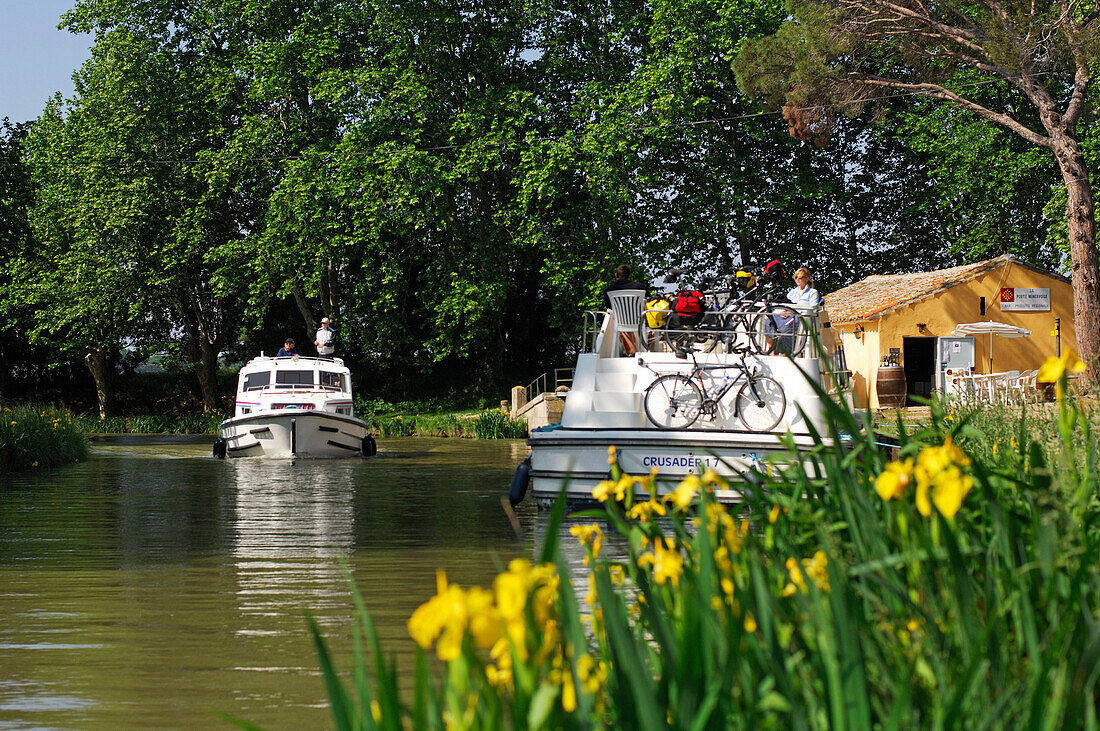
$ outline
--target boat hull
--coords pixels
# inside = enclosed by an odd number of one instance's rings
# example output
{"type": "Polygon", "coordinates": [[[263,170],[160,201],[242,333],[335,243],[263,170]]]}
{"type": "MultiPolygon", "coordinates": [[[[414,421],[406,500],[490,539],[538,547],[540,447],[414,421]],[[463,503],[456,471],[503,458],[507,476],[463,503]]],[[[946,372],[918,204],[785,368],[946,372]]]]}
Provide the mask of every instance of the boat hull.
{"type": "Polygon", "coordinates": [[[265,412],[235,417],[222,423],[219,430],[219,437],[225,440],[225,456],[229,458],[254,457],[288,458],[292,457],[337,458],[360,457],[364,455],[364,438],[368,436],[367,424],[358,418],[323,411],[286,410],[275,412],[265,412]]]}
{"type": "MultiPolygon", "coordinates": [[[[571,503],[592,502],[592,489],[600,482],[609,479],[609,448],[615,446],[618,463],[623,472],[637,476],[649,475],[656,468],[658,495],[667,495],[689,474],[701,474],[709,469],[729,480],[731,489],[718,491],[717,500],[727,503],[739,502],[756,481],[756,474],[782,465],[790,451],[777,434],[728,431],[569,428],[560,426],[532,432],[527,444],[531,447],[530,493],[542,507],[552,503],[563,489],[571,503]]],[[[812,447],[812,440],[806,435],[792,435],[796,449],[807,450],[812,447]]]]}

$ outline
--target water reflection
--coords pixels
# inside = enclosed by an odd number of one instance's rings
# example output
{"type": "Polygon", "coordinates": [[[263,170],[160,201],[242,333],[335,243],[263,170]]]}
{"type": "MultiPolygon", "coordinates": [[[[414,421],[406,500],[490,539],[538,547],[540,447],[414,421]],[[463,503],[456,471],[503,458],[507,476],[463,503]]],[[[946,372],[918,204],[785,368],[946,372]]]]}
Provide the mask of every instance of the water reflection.
{"type": "Polygon", "coordinates": [[[403,623],[434,591],[437,566],[458,583],[488,585],[499,567],[515,556],[532,556],[536,515],[533,504],[520,507],[521,537],[515,535],[500,505],[515,465],[527,452],[523,443],[449,440],[385,440],[377,460],[218,461],[210,458],[210,438],[124,437],[94,444],[92,460],[53,472],[0,477],[0,637],[0,728],[106,728],[211,726],[211,711],[223,711],[274,728],[326,726],[329,719],[302,613],[312,612],[332,639],[340,663],[349,659],[351,606],[345,571],[350,570],[363,592],[386,648],[396,653],[400,664],[409,663],[413,647],[403,623]]]}

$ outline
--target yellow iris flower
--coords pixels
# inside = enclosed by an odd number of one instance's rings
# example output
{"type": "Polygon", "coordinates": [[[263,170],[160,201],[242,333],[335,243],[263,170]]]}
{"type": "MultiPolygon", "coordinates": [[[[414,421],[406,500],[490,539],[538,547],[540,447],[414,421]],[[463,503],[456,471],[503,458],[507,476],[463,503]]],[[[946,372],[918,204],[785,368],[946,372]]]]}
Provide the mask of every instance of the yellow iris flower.
{"type": "Polygon", "coordinates": [[[654,551],[646,553],[640,556],[637,563],[640,568],[652,567],[654,581],[659,584],[663,584],[670,580],[674,587],[678,587],[679,579],[683,571],[683,557],[676,548],[673,541],[658,537],[654,543],[654,551]]]}
{"type": "Polygon", "coordinates": [[[702,486],[702,482],[698,476],[694,474],[689,474],[679,485],[676,489],[665,497],[664,500],[672,504],[675,509],[682,512],[689,506],[702,486]]]}
{"type": "Polygon", "coordinates": [[[792,558],[788,558],[785,565],[791,580],[781,592],[781,596],[791,596],[799,591],[807,592],[807,578],[813,581],[820,590],[828,592],[830,588],[828,581],[827,558],[823,551],[819,550],[810,558],[802,559],[801,563],[792,558]]]}
{"type": "Polygon", "coordinates": [[[628,511],[628,517],[639,522],[645,522],[649,520],[651,516],[655,515],[666,516],[666,509],[661,503],[651,498],[650,500],[637,503],[628,511]]]}
{"type": "Polygon", "coordinates": [[[914,469],[914,462],[912,458],[908,458],[902,462],[895,461],[888,464],[886,468],[875,480],[875,490],[884,501],[899,498],[911,481],[914,469]]]}
{"type": "Polygon", "coordinates": [[[603,533],[601,527],[595,524],[589,524],[587,525],[575,525],[570,528],[571,535],[578,538],[579,543],[583,546],[591,546],[593,556],[599,556],[602,544],[603,533]]]}
{"type": "Polygon", "coordinates": [[[1036,378],[1037,382],[1056,383],[1065,375],[1077,374],[1085,370],[1086,366],[1080,361],[1072,351],[1068,350],[1059,357],[1050,356],[1040,367],[1036,378]]]}

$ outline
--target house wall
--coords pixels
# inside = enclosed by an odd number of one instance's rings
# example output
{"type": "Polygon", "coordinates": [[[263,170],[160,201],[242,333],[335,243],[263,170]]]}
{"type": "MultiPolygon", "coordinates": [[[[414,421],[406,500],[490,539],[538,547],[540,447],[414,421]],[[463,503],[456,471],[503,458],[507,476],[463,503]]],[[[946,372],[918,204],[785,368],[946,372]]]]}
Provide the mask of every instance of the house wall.
{"type": "Polygon", "coordinates": [[[911,305],[896,309],[874,320],[839,325],[849,369],[853,371],[853,388],[856,402],[877,409],[876,376],[881,357],[893,348],[902,349],[904,337],[947,337],[958,324],[991,320],[1026,328],[1032,332],[1031,337],[1014,339],[985,335],[975,335],[975,370],[979,373],[1000,372],[1010,370],[1024,371],[1036,368],[1048,357],[1057,354],[1057,340],[1050,332],[1055,329],[1055,318],[1060,318],[1062,351],[1077,348],[1073,319],[1072,288],[1069,283],[1026,268],[1009,263],[964,283],[952,287],[911,305]],[[1002,311],[999,296],[1001,287],[1028,288],[1050,288],[1052,310],[1042,312],[1002,311]],[[852,334],[857,323],[866,330],[857,341],[852,334]],[[986,316],[980,315],[980,300],[986,298],[986,316]],[[992,337],[992,365],[989,359],[992,337]],[[917,327],[919,322],[926,326],[923,330],[917,327]]]}

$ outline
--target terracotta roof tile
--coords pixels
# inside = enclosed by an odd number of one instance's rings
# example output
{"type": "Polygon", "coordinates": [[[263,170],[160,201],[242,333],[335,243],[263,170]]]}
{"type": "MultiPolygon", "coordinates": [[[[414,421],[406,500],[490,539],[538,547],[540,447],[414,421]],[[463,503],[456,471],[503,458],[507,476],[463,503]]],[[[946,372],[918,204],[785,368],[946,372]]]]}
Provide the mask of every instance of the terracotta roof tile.
{"type": "Polygon", "coordinates": [[[939,292],[967,281],[1009,262],[1016,263],[1015,257],[1007,254],[993,259],[937,271],[887,275],[874,275],[824,296],[825,305],[831,322],[839,324],[864,320],[876,319],[889,311],[922,300],[939,292]]]}

